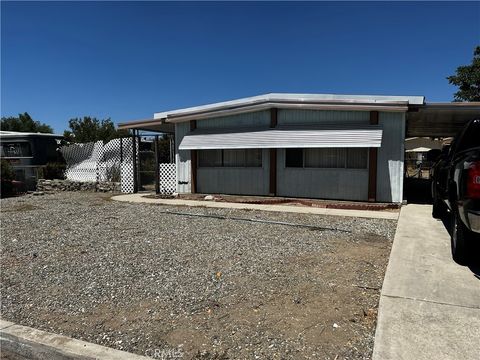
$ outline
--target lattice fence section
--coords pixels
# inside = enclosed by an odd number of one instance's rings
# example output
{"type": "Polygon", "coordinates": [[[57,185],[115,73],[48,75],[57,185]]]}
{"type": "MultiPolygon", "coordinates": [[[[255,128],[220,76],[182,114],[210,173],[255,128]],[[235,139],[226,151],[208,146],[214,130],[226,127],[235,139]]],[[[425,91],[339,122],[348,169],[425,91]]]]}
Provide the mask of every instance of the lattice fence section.
{"type": "MultiPolygon", "coordinates": [[[[134,176],[135,176],[133,164],[133,138],[122,138],[122,146],[123,150],[122,155],[122,159],[120,171],[121,181],[121,193],[134,193],[134,176]]],[[[136,142],[136,149],[135,153],[138,158],[138,142],[136,142]]]]}
{"type": "Polygon", "coordinates": [[[176,182],[177,184],[176,175],[176,163],[160,163],[160,194],[173,194],[176,190],[176,182]]]}
{"type": "Polygon", "coordinates": [[[61,152],[65,159],[67,164],[67,168],[65,174],[67,179],[76,181],[87,182],[95,182],[104,181],[121,183],[121,191],[127,193],[133,193],[134,189],[133,148],[133,143],[132,138],[123,138],[121,139],[114,139],[104,145],[102,141],[79,144],[72,144],[61,148],[61,152]]]}

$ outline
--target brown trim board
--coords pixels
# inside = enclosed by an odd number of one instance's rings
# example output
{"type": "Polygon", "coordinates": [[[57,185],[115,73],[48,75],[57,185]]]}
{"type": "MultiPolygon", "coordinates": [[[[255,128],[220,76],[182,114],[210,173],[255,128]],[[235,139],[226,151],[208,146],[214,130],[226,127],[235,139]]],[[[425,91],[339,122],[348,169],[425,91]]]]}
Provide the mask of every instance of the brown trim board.
{"type": "MultiPolygon", "coordinates": [[[[270,169],[269,174],[269,195],[273,196],[277,196],[277,149],[269,149],[269,161],[270,159],[269,166],[270,169]]],[[[277,114],[278,112],[276,108],[270,108],[270,128],[275,128],[277,125],[277,114]]]]}
{"type": "MultiPolygon", "coordinates": [[[[377,175],[377,157],[378,153],[377,148],[369,148],[369,164],[368,187],[368,201],[373,202],[377,201],[376,200],[377,175]]],[[[379,117],[378,111],[370,111],[370,125],[378,125],[379,117]]]]}
{"type": "MultiPolygon", "coordinates": [[[[191,155],[191,193],[196,193],[197,189],[197,166],[198,168],[197,159],[198,157],[197,150],[192,150],[190,151],[191,155]]],[[[191,120],[190,123],[190,131],[192,131],[196,129],[197,123],[196,125],[196,120],[191,120]]]]}

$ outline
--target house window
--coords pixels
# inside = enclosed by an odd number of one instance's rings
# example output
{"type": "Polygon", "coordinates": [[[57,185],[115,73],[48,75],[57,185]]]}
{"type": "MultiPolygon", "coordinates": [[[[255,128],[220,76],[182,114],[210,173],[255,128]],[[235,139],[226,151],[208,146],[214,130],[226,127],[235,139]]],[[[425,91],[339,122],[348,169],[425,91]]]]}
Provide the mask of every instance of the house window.
{"type": "Polygon", "coordinates": [[[199,167],[218,167],[222,166],[222,150],[201,150],[199,151],[198,152],[198,159],[199,167]]]}
{"type": "Polygon", "coordinates": [[[288,167],[303,167],[303,149],[293,148],[287,148],[286,151],[286,162],[285,166],[288,167]]]}
{"type": "Polygon", "coordinates": [[[4,157],[31,157],[32,155],[30,144],[31,143],[25,142],[2,142],[1,147],[1,156],[4,157]]]}
{"type": "Polygon", "coordinates": [[[228,149],[222,150],[201,150],[198,152],[199,160],[199,167],[262,167],[262,149],[228,149]]]}
{"type": "Polygon", "coordinates": [[[236,150],[223,150],[223,166],[228,167],[240,167],[245,166],[245,152],[244,150],[240,150],[234,149],[236,150]]]}
{"type": "Polygon", "coordinates": [[[365,148],[348,148],[347,151],[347,168],[354,169],[366,169],[368,166],[368,150],[365,148]]]}
{"type": "Polygon", "coordinates": [[[305,149],[286,149],[285,167],[316,168],[336,168],[359,169],[366,169],[368,166],[368,148],[307,148],[305,149]]]}
{"type": "Polygon", "coordinates": [[[311,168],[345,168],[346,160],[346,149],[342,148],[316,148],[314,149],[305,149],[305,158],[304,167],[311,168]]]}

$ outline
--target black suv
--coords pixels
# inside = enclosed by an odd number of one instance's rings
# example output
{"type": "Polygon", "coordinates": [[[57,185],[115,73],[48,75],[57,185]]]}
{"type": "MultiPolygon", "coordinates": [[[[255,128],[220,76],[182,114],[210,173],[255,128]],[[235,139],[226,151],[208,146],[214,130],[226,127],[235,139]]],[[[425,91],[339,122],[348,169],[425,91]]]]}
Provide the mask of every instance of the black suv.
{"type": "Polygon", "coordinates": [[[434,165],[432,171],[432,181],[433,217],[438,218],[449,215],[451,226],[451,245],[453,258],[457,263],[465,264],[471,254],[471,249],[475,242],[480,242],[480,119],[469,121],[455,138],[450,147],[443,150],[441,156],[434,165]]]}

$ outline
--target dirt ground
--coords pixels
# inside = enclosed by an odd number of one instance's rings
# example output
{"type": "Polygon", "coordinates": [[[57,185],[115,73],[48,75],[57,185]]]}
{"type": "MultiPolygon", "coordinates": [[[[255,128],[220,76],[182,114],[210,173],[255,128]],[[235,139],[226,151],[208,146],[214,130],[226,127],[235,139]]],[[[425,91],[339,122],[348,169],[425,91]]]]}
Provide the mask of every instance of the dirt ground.
{"type": "Polygon", "coordinates": [[[171,207],[117,202],[98,194],[62,193],[1,200],[2,239],[1,250],[1,316],[7,320],[155,358],[170,359],[370,359],[372,350],[379,295],[396,225],[395,221],[217,209],[171,207]],[[237,220],[241,218],[290,222],[292,226],[237,220]],[[236,217],[231,221],[207,216],[212,216],[236,217]],[[316,225],[319,229],[313,229],[301,225],[316,225]]]}

